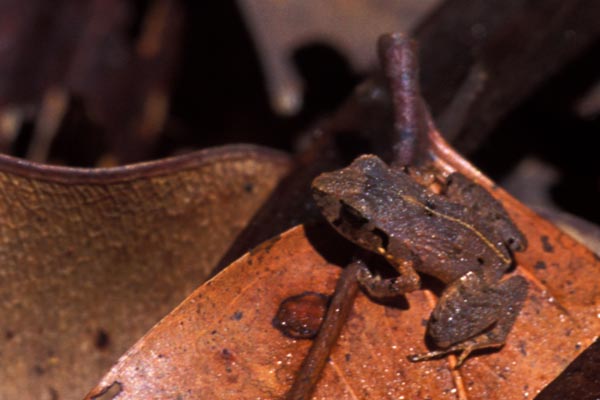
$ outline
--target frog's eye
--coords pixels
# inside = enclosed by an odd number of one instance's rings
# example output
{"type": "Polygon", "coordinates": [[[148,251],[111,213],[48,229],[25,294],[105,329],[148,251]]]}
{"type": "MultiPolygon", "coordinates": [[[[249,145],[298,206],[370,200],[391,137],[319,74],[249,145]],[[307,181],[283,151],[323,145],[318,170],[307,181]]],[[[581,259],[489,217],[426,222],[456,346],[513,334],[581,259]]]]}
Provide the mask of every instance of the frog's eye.
{"type": "Polygon", "coordinates": [[[340,206],[339,215],[335,222],[334,220],[334,225],[338,226],[344,223],[349,225],[353,228],[360,228],[368,222],[368,219],[363,216],[360,212],[353,207],[342,201],[340,201],[340,206]]]}

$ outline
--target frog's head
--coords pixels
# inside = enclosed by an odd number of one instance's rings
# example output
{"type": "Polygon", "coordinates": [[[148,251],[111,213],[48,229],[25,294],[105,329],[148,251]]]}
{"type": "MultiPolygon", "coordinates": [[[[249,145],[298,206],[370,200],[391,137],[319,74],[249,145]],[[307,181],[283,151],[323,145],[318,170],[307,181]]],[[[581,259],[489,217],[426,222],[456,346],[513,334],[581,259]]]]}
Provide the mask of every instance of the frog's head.
{"type": "Polygon", "coordinates": [[[388,236],[377,224],[379,211],[377,209],[381,202],[377,199],[376,190],[372,186],[373,182],[372,169],[388,168],[386,164],[375,156],[361,156],[349,166],[343,169],[322,174],[315,179],[312,184],[312,193],[316,203],[327,220],[338,232],[354,243],[370,251],[381,253],[381,249],[387,250],[388,236]]]}

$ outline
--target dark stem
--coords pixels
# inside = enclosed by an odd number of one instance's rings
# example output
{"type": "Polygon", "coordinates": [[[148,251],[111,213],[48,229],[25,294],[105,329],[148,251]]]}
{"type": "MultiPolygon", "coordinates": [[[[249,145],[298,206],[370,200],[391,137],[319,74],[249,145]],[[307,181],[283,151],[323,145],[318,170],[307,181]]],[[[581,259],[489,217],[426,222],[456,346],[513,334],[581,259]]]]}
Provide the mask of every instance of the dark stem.
{"type": "Polygon", "coordinates": [[[292,387],[285,396],[285,400],[305,400],[310,399],[329,357],[331,350],[336,342],[353,306],[354,300],[358,291],[357,272],[363,265],[363,261],[355,260],[344,269],[339,277],[335,291],[326,315],[319,332],[301,366],[292,387]]]}
{"type": "Polygon", "coordinates": [[[392,166],[416,165],[424,162],[425,148],[428,139],[426,118],[423,101],[421,97],[419,84],[419,73],[416,42],[403,34],[394,33],[382,36],[379,40],[378,45],[379,55],[384,74],[389,84],[393,108],[394,122],[392,144],[393,142],[393,159],[392,166]]]}

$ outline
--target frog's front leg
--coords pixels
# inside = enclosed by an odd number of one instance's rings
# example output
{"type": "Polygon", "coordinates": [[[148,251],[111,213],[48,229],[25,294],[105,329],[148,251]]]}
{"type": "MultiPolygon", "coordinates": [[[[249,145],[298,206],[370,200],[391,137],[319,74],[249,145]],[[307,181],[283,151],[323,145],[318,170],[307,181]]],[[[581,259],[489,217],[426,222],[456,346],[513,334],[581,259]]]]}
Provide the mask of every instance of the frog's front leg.
{"type": "Polygon", "coordinates": [[[527,292],[528,284],[523,277],[517,276],[492,284],[486,283],[482,275],[475,272],[469,272],[449,286],[442,295],[430,318],[427,330],[429,335],[442,350],[434,351],[421,355],[409,356],[410,361],[421,361],[456,352],[460,352],[457,363],[458,368],[472,351],[487,348],[502,347],[523,305],[527,292]]]}
{"type": "Polygon", "coordinates": [[[412,257],[407,254],[401,259],[393,256],[383,248],[378,252],[385,257],[391,265],[395,267],[399,274],[397,277],[384,279],[378,276],[374,276],[371,271],[364,264],[359,271],[357,277],[358,282],[368,293],[371,297],[378,298],[386,298],[393,297],[416,290],[420,288],[420,278],[414,267],[415,262],[412,257]]]}

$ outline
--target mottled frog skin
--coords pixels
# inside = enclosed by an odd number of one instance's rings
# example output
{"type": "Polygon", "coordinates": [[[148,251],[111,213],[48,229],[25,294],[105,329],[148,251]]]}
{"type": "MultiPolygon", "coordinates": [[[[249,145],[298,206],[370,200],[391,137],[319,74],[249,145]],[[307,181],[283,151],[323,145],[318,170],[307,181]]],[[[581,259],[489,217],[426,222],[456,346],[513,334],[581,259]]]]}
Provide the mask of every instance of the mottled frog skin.
{"type": "Polygon", "coordinates": [[[391,168],[376,156],[366,155],[357,158],[349,167],[320,175],[313,182],[313,196],[324,216],[339,233],[363,248],[384,256],[399,273],[399,277],[384,279],[373,275],[368,268],[363,268],[358,277],[360,283],[371,296],[379,298],[400,295],[420,288],[419,272],[433,276],[447,285],[428,321],[427,333],[441,350],[409,357],[414,361],[424,360],[452,352],[460,352],[459,366],[470,352],[477,349],[502,346],[521,308],[527,292],[527,282],[518,275],[502,280],[503,276],[512,263],[511,251],[523,250],[526,246],[526,239],[513,223],[502,206],[485,189],[457,173],[451,174],[442,185],[442,192],[438,195],[416,181],[426,175],[391,168]]]}

